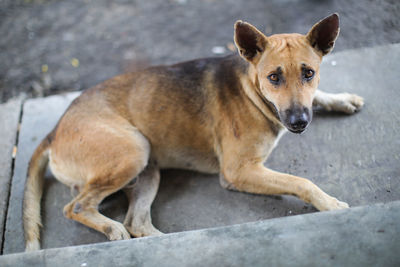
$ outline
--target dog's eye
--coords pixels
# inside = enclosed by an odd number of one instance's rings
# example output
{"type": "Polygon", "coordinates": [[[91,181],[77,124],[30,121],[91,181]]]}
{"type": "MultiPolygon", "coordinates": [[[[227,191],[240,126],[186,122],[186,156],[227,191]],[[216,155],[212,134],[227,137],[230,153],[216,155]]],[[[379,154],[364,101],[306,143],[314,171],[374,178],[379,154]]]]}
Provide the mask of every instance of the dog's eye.
{"type": "Polygon", "coordinates": [[[278,75],[276,74],[271,74],[268,76],[268,80],[273,84],[278,84],[280,80],[278,75]]]}
{"type": "Polygon", "coordinates": [[[314,73],[314,71],[310,69],[307,69],[303,72],[305,73],[303,74],[305,79],[307,80],[311,80],[314,76],[315,71],[314,73]]]}

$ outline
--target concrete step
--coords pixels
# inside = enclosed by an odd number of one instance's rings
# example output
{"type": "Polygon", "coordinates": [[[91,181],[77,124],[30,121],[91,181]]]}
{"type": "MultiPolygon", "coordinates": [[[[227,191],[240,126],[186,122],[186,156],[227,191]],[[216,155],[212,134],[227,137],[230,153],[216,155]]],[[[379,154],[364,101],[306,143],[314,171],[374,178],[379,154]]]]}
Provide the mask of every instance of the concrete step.
{"type": "MultiPolygon", "coordinates": [[[[364,97],[366,104],[361,112],[353,116],[337,114],[317,113],[311,126],[304,135],[286,134],[265,165],[273,169],[309,178],[324,190],[353,206],[368,205],[381,202],[385,203],[400,200],[400,142],[398,138],[400,121],[399,90],[400,44],[347,51],[326,56],[321,69],[321,89],[330,92],[346,92],[356,93],[364,97]]],[[[162,180],[159,192],[152,209],[153,222],[163,232],[170,233],[257,221],[279,217],[315,212],[314,208],[293,197],[285,196],[280,197],[258,196],[224,190],[219,185],[217,176],[178,170],[162,171],[162,180]]],[[[4,237],[3,254],[23,252],[24,247],[21,215],[23,190],[28,162],[35,147],[52,128],[77,93],[27,100],[23,107],[23,114],[13,177],[4,237]]],[[[62,214],[62,207],[71,200],[69,189],[53,179],[51,173],[47,173],[43,201],[43,215],[42,245],[44,249],[80,245],[106,241],[104,236],[84,226],[64,218],[62,214]]],[[[102,213],[114,219],[122,221],[127,207],[126,198],[118,193],[106,200],[101,206],[102,213]]],[[[149,238],[132,241],[140,244],[149,238]]],[[[279,223],[292,217],[274,221],[279,223]]],[[[286,250],[282,246],[280,254],[286,250]]],[[[114,241],[111,246],[120,244],[114,241]]],[[[41,255],[47,255],[46,249],[41,255]]]]}
{"type": "Polygon", "coordinates": [[[31,253],[24,253],[7,255],[0,257],[0,266],[154,266],[269,266],[400,266],[400,200],[383,205],[381,204],[339,211],[308,214],[268,220],[225,227],[169,234],[159,237],[135,239],[55,249],[49,249],[31,253]]]}

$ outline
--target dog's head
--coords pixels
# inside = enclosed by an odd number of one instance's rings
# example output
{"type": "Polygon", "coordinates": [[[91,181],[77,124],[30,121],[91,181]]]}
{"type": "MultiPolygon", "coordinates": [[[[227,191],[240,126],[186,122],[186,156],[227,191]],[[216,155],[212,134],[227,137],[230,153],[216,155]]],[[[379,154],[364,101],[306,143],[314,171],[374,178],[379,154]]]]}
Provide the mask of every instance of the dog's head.
{"type": "Polygon", "coordinates": [[[333,49],[335,41],[339,32],[339,18],[337,14],[334,14],[316,23],[306,35],[296,34],[278,34],[267,37],[253,26],[247,22],[237,21],[235,24],[235,29],[234,40],[241,56],[251,64],[254,74],[253,81],[260,97],[264,98],[263,100],[274,108],[279,119],[291,132],[298,133],[303,132],[311,121],[312,117],[312,102],[320,79],[319,72],[319,67],[323,56],[327,54],[333,49]]]}

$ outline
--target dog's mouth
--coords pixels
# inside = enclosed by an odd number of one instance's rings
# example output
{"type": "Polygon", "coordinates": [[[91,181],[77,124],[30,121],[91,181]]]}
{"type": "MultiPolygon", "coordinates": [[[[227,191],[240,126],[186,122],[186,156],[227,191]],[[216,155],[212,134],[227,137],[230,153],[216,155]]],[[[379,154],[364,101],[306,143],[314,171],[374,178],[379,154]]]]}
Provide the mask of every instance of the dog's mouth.
{"type": "Polygon", "coordinates": [[[285,121],[283,124],[284,124],[287,129],[291,132],[296,134],[300,134],[304,133],[307,129],[310,123],[310,121],[304,121],[301,123],[294,124],[290,124],[285,121]]]}
{"type": "Polygon", "coordinates": [[[289,131],[296,134],[300,134],[306,131],[307,127],[306,127],[303,129],[292,129],[288,127],[286,127],[289,131]]]}

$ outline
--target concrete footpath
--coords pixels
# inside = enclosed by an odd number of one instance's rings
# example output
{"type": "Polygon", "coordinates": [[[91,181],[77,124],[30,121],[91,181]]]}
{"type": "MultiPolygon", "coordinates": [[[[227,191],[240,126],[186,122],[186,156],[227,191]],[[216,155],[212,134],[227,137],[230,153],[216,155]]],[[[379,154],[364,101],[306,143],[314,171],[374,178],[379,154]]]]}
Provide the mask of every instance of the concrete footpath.
{"type": "MultiPolygon", "coordinates": [[[[373,48],[351,50],[330,55],[325,58],[321,71],[321,89],[328,92],[350,92],[364,96],[366,105],[362,111],[352,116],[318,112],[307,132],[301,135],[288,134],[284,136],[266,164],[270,168],[308,178],[328,193],[348,203],[353,207],[384,203],[388,205],[353,209],[337,213],[320,213],[263,221],[267,219],[310,213],[317,210],[292,196],[259,196],[228,191],[219,187],[218,176],[178,170],[163,170],[160,189],[152,209],[153,222],[162,232],[169,233],[223,226],[229,226],[215,230],[205,230],[169,235],[159,238],[149,238],[103,244],[96,246],[69,248],[62,250],[47,250],[26,256],[27,263],[54,263],[53,261],[78,264],[79,258],[100,258],[106,262],[119,259],[124,264],[147,251],[157,259],[160,250],[159,259],[168,255],[182,255],[171,259],[171,266],[178,258],[182,266],[197,259],[193,265],[200,265],[202,260],[210,265],[251,265],[262,265],[265,261],[289,264],[293,258],[300,263],[316,263],[338,265],[343,263],[374,262],[378,265],[391,265],[392,259],[398,261],[392,249],[400,250],[398,221],[400,212],[398,202],[390,203],[400,199],[400,117],[399,92],[400,44],[373,48]],[[283,229],[279,234],[269,233],[270,229],[283,229]],[[231,225],[256,221],[261,222],[229,227],[231,225]],[[352,252],[346,252],[347,243],[352,244],[352,252]],[[324,259],[321,255],[325,247],[329,252],[324,259]],[[103,257],[102,249],[112,251],[103,257]],[[198,235],[207,235],[206,239],[196,239],[198,235]],[[361,215],[369,219],[365,221],[359,220],[361,215]],[[222,239],[210,238],[215,234],[222,239]],[[180,250],[191,251],[183,255],[180,250]],[[64,261],[70,255],[70,262],[64,261]],[[119,247],[122,254],[116,253],[119,247]],[[310,224],[307,218],[313,218],[310,224]]],[[[28,100],[24,103],[22,120],[18,140],[18,150],[13,172],[8,172],[2,180],[7,186],[13,173],[7,211],[1,206],[0,219],[7,214],[2,242],[3,254],[17,253],[24,251],[24,244],[21,217],[23,190],[28,162],[35,147],[52,128],[77,93],[28,100]]],[[[95,243],[107,241],[103,235],[62,216],[62,209],[71,199],[69,188],[57,182],[48,171],[46,178],[42,205],[43,211],[42,247],[47,249],[95,243]]],[[[104,200],[100,208],[102,214],[122,222],[127,206],[126,199],[120,192],[104,200]]],[[[0,258],[0,262],[18,263],[17,257],[21,257],[20,266],[24,262],[22,254],[0,258]]],[[[2,195],[0,199],[7,205],[8,198],[2,195]]],[[[12,134],[15,130],[11,127],[4,130],[12,134]]],[[[11,158],[8,153],[0,156],[11,158]]]]}
{"type": "MultiPolygon", "coordinates": [[[[0,237],[3,237],[3,231],[4,233],[6,215],[8,208],[8,203],[10,192],[11,180],[13,165],[13,158],[16,152],[15,147],[17,140],[18,126],[21,113],[22,103],[21,99],[16,99],[0,106],[0,237]]],[[[0,247],[2,250],[3,239],[0,242],[0,247]]]]}
{"type": "Polygon", "coordinates": [[[346,210],[311,214],[286,218],[281,218],[220,228],[192,231],[165,235],[160,237],[133,239],[125,241],[109,242],[92,245],[80,246],[57,249],[42,250],[38,252],[7,255],[0,257],[0,266],[152,266],[156,267],[163,266],[286,266],[400,266],[400,223],[400,200],[384,205],[377,205],[346,210]]]}

